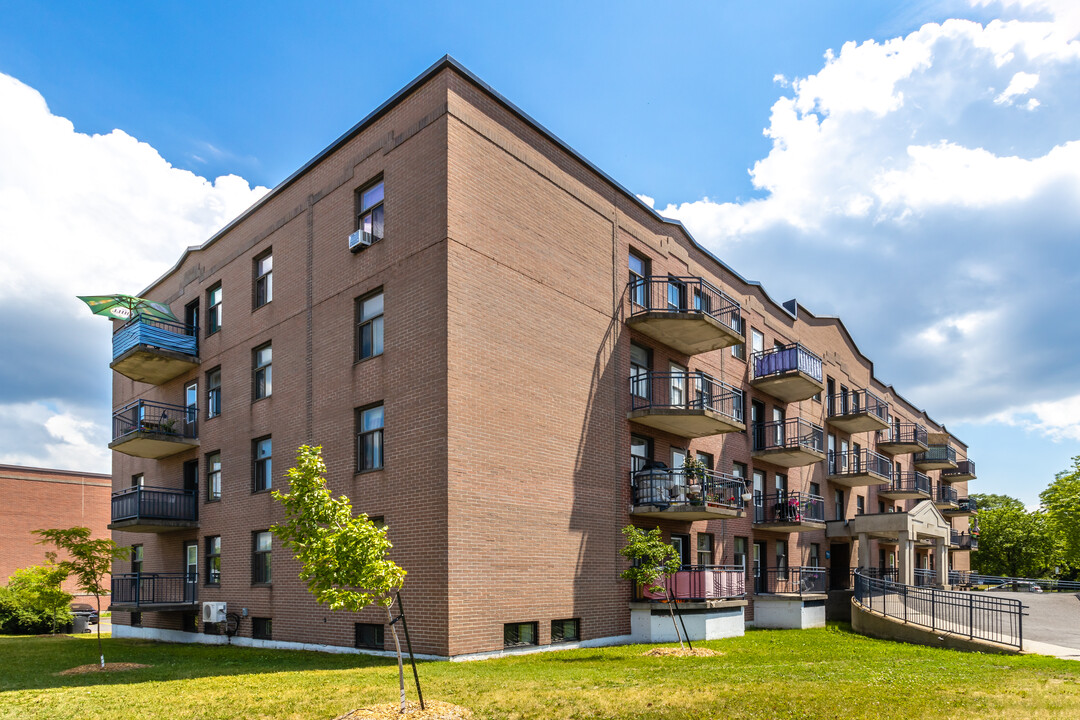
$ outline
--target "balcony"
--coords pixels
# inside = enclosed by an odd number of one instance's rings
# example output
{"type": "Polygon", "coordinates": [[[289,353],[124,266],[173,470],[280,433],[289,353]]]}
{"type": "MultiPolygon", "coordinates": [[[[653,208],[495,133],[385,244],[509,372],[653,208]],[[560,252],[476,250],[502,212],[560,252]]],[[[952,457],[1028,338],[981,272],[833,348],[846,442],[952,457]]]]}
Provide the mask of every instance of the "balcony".
{"type": "Polygon", "coordinates": [[[686,355],[693,355],[743,343],[745,339],[739,330],[741,326],[741,308],[739,303],[703,279],[696,277],[647,277],[630,282],[631,314],[626,323],[632,328],[686,355]]]}
{"type": "Polygon", "coordinates": [[[937,507],[943,511],[959,507],[959,498],[956,490],[950,486],[939,483],[934,500],[937,507]]]}
{"type": "Polygon", "coordinates": [[[867,449],[862,449],[857,451],[835,452],[830,459],[827,478],[832,483],[849,487],[861,487],[879,485],[889,485],[892,481],[892,464],[889,458],[867,449]]]}
{"type": "Polygon", "coordinates": [[[877,493],[879,498],[891,500],[928,499],[932,497],[932,490],[930,478],[925,474],[915,471],[909,471],[898,473],[894,472],[892,480],[888,485],[879,487],[877,493]]]}
{"type": "Polygon", "coordinates": [[[732,387],[702,372],[650,372],[630,378],[631,406],[628,419],[636,423],[687,438],[695,438],[746,430],[743,420],[744,404],[742,391],[732,387]]]}
{"type": "Polygon", "coordinates": [[[965,498],[957,498],[957,503],[955,507],[950,505],[942,509],[942,514],[950,517],[969,516],[973,516],[977,514],[977,504],[975,498],[963,497],[965,498]]]}
{"type": "Polygon", "coordinates": [[[743,497],[747,490],[743,479],[707,470],[691,473],[684,469],[670,469],[655,463],[631,474],[633,501],[630,515],[660,519],[690,521],[737,517],[743,517],[745,502],[743,497]]]}
{"type": "Polygon", "coordinates": [[[754,496],[754,523],[757,529],[791,533],[812,530],[822,530],[826,527],[824,517],[824,498],[817,495],[793,492],[764,495],[758,494],[754,496]]]}
{"type": "Polygon", "coordinates": [[[776,398],[788,403],[809,399],[824,390],[821,358],[797,343],[770,350],[756,352],[751,355],[750,370],[751,374],[750,385],[776,398]]]}
{"type": "Polygon", "coordinates": [[[926,451],[928,447],[928,434],[925,427],[916,423],[911,423],[894,421],[888,428],[878,432],[876,438],[876,450],[893,455],[915,453],[926,451]]]}
{"type": "Polygon", "coordinates": [[[974,462],[968,459],[957,461],[955,469],[949,468],[942,469],[941,480],[948,482],[953,482],[968,481],[976,479],[975,468],[974,462]]]}
{"type": "Polygon", "coordinates": [[[156,533],[199,527],[197,515],[197,498],[193,490],[180,490],[169,488],[136,486],[113,493],[110,529],[131,532],[141,532],[156,533]]]}
{"type": "Polygon", "coordinates": [[[672,577],[664,578],[661,584],[665,587],[665,593],[655,593],[645,587],[641,589],[642,598],[649,600],[667,600],[673,595],[678,600],[721,600],[737,598],[745,595],[746,572],[743,566],[687,565],[680,570],[672,577]]]}
{"type": "Polygon", "coordinates": [[[956,455],[955,449],[947,445],[931,445],[926,451],[916,454],[913,459],[914,466],[919,470],[924,471],[939,469],[947,470],[957,468],[956,455]]]}
{"type": "Polygon", "coordinates": [[[786,566],[761,570],[755,568],[755,594],[800,595],[826,593],[826,587],[827,569],[819,567],[799,566],[786,566]]]}
{"type": "Polygon", "coordinates": [[[197,608],[197,573],[143,573],[113,574],[111,580],[111,611],[139,612],[146,611],[189,611],[197,608]]]}
{"type": "Polygon", "coordinates": [[[829,424],[847,433],[855,433],[879,430],[888,428],[889,404],[868,390],[856,390],[848,393],[839,393],[828,398],[828,420],[829,424]]]}
{"type": "Polygon", "coordinates": [[[110,367],[125,376],[139,382],[160,385],[185,373],[199,365],[197,338],[194,327],[167,321],[135,317],[119,328],[113,335],[113,360],[110,367]]]}
{"type": "Polygon", "coordinates": [[[978,532],[977,529],[973,531],[961,531],[951,530],[950,549],[957,550],[978,550],[978,532]]]}
{"type": "Polygon", "coordinates": [[[197,408],[172,405],[142,400],[136,400],[113,413],[113,439],[108,448],[131,456],[154,459],[160,459],[198,447],[197,430],[197,408]]]}
{"type": "Polygon", "coordinates": [[[825,459],[823,447],[824,432],[822,427],[800,418],[755,424],[753,434],[753,457],[783,467],[797,467],[810,465],[825,459]]]}

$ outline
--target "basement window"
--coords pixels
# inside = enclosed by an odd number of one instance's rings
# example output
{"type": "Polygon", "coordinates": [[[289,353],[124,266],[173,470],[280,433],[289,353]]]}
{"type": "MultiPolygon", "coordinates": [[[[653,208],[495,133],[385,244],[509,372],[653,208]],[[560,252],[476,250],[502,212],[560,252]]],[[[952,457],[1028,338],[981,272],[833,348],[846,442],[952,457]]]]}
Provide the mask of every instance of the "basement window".
{"type": "Polygon", "coordinates": [[[382,650],[384,646],[384,626],[381,624],[363,623],[355,623],[355,647],[365,649],[369,649],[382,650]]]}
{"type": "Polygon", "coordinates": [[[504,647],[528,646],[537,645],[537,622],[526,622],[524,623],[509,623],[504,625],[504,647]]]}
{"type": "Polygon", "coordinates": [[[580,620],[574,619],[553,620],[551,630],[551,643],[580,641],[580,620]]]}
{"type": "Polygon", "coordinates": [[[252,617],[252,635],[253,639],[272,640],[272,618],[267,618],[252,617]]]}

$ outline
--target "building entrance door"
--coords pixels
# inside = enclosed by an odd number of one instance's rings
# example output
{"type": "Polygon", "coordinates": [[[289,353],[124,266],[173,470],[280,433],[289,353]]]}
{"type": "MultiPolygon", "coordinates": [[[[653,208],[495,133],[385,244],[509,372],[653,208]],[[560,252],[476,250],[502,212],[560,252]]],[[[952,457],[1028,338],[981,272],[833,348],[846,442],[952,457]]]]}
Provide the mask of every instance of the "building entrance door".
{"type": "Polygon", "coordinates": [[[185,543],[184,548],[185,579],[184,590],[184,598],[185,602],[195,602],[197,597],[198,545],[196,541],[190,541],[185,543]]]}
{"type": "Polygon", "coordinates": [[[829,572],[830,590],[841,590],[850,588],[850,545],[846,543],[831,543],[830,548],[830,568],[829,572]]]}
{"type": "Polygon", "coordinates": [[[753,545],[753,562],[754,594],[760,594],[765,592],[766,584],[768,545],[767,541],[755,541],[753,545]]]}

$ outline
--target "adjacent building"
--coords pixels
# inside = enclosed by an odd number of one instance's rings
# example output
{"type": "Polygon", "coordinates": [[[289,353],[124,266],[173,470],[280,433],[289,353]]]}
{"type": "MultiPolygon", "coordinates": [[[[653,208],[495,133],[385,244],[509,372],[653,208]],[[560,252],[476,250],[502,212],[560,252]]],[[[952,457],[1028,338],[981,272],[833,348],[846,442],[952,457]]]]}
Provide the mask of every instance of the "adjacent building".
{"type": "Polygon", "coordinates": [[[132,319],[114,333],[113,532],[118,543],[136,545],[133,561],[115,567],[113,604],[116,633],[191,640],[217,627],[200,621],[203,603],[226,603],[240,639],[382,649],[385,617],[380,612],[332,613],[315,603],[297,578],[297,566],[267,529],[283,515],[271,496],[302,443],[322,445],[331,489],[387,525],[396,560],[409,571],[405,586],[413,645],[420,654],[460,656],[517,646],[609,642],[648,636],[649,603],[622,579],[622,526],[661,527],[686,565],[673,587],[706,628],[791,615],[816,618],[826,590],[846,588],[852,567],[860,565],[913,582],[947,582],[947,568],[966,569],[973,538],[967,482],[976,476],[964,444],[879,378],[838,318],[820,317],[793,301],[781,303],[700,247],[679,223],[664,219],[453,60],[445,57],[147,288],[143,295],[170,305],[183,324],[132,319]]]}

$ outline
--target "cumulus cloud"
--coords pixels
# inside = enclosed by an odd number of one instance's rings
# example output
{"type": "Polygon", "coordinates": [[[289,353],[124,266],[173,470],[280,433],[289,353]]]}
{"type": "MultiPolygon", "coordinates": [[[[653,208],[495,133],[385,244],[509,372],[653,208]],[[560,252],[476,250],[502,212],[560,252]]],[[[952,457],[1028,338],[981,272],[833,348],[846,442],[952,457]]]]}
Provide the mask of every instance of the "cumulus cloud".
{"type": "Polygon", "coordinates": [[[0,361],[0,422],[20,431],[0,433],[0,461],[107,472],[110,466],[106,432],[110,379],[108,367],[109,323],[90,314],[75,294],[137,293],[171,266],[186,247],[200,243],[267,192],[234,175],[209,180],[171,166],[154,148],[118,129],[103,135],[80,134],[69,120],[52,114],[41,94],[10,76],[0,74],[0,271],[0,301],[5,309],[0,323],[7,347],[0,361]]]}
{"type": "Polygon", "coordinates": [[[763,281],[774,296],[797,297],[815,313],[841,315],[864,351],[876,361],[876,373],[945,422],[1010,418],[1058,438],[1080,438],[1080,406],[1059,398],[1080,396],[1080,379],[1075,360],[1080,354],[1080,323],[1072,306],[1080,291],[1080,133],[1073,120],[1080,109],[1080,39],[1080,4],[1045,0],[976,3],[1000,10],[1001,18],[983,24],[959,18],[928,24],[902,38],[846,44],[837,52],[828,52],[818,73],[789,80],[790,93],[774,102],[765,135],[773,141],[771,151],[751,168],[751,179],[763,197],[745,202],[716,202],[706,198],[657,209],[684,222],[697,239],[746,275],[763,281]]]}

